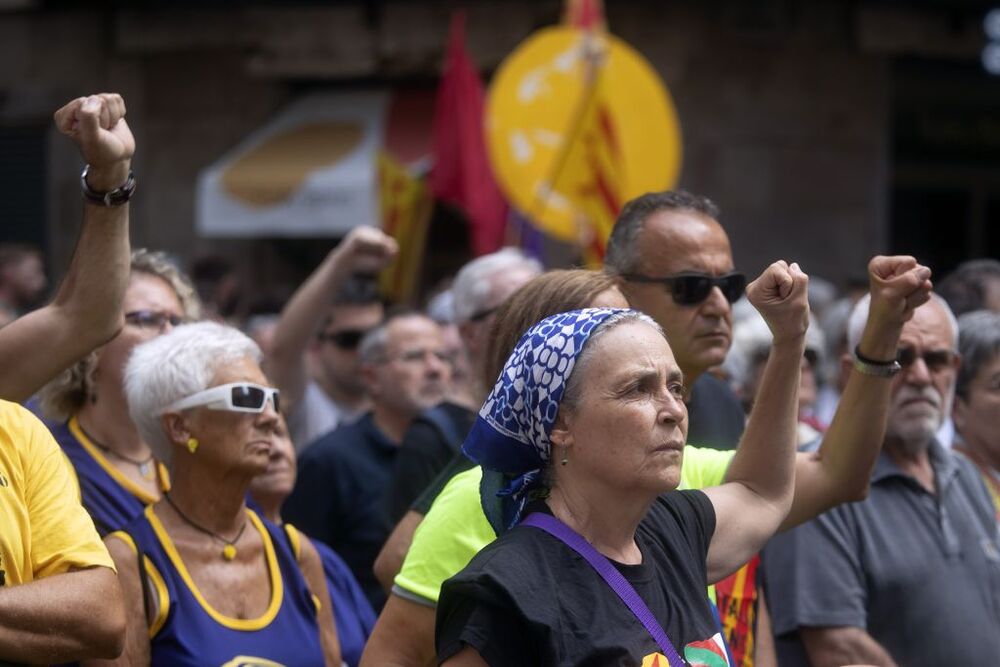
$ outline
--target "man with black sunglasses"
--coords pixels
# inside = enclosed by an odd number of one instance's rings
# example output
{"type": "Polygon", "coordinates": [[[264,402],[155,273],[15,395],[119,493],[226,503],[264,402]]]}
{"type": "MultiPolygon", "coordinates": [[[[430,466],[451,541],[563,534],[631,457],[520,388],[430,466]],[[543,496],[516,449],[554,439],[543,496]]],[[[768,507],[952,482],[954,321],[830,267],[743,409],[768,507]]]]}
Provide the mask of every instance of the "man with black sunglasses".
{"type": "Polygon", "coordinates": [[[742,297],[747,277],[735,271],[729,239],[717,219],[720,212],[709,199],[681,191],[647,194],[626,203],[608,241],[605,269],[620,278],[622,290],[631,305],[653,317],[666,333],[690,391],[689,409],[689,442],[725,450],[735,448],[742,434],[745,417],[738,398],[727,385],[706,372],[724,361],[732,341],[732,303],[742,297]]]}
{"type": "Polygon", "coordinates": [[[361,376],[358,346],[364,335],[382,323],[385,314],[373,276],[391,261],[397,251],[396,241],[373,227],[360,227],[351,231],[299,288],[284,308],[275,331],[268,363],[269,375],[279,389],[288,408],[286,413],[289,432],[298,453],[344,421],[352,421],[369,407],[369,402],[361,376]]]}
{"type": "Polygon", "coordinates": [[[1000,652],[1000,544],[991,497],[975,466],[937,441],[936,434],[952,403],[960,360],[957,352],[958,326],[944,299],[937,297],[916,309],[913,318],[903,327],[895,357],[868,358],[858,347],[860,327],[868,313],[868,298],[859,302],[851,316],[847,335],[855,357],[842,360],[859,372],[881,376],[891,383],[888,417],[881,454],[871,478],[871,492],[865,501],[839,506],[771,542],[764,553],[765,578],[782,665],[862,664],[921,666],[996,664],[1000,652]]]}

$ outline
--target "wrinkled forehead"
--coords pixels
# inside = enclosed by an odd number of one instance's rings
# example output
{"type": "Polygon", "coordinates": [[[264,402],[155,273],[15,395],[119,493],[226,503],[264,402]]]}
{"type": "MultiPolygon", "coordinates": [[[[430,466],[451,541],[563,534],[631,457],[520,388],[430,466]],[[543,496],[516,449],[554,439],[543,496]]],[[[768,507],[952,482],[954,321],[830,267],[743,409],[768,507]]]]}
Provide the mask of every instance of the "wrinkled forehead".
{"type": "Polygon", "coordinates": [[[418,349],[430,346],[441,347],[444,341],[444,332],[441,326],[429,318],[418,314],[398,317],[389,322],[386,332],[386,344],[387,350],[390,354],[412,349],[418,349]]]}
{"type": "Polygon", "coordinates": [[[914,346],[925,350],[944,349],[955,350],[957,343],[948,314],[936,299],[931,300],[915,309],[913,315],[909,321],[905,323],[900,336],[900,346],[914,346]]]}
{"type": "Polygon", "coordinates": [[[249,382],[269,387],[271,384],[265,375],[256,359],[247,356],[236,359],[231,359],[214,365],[212,379],[208,386],[217,386],[237,382],[249,382]]]}

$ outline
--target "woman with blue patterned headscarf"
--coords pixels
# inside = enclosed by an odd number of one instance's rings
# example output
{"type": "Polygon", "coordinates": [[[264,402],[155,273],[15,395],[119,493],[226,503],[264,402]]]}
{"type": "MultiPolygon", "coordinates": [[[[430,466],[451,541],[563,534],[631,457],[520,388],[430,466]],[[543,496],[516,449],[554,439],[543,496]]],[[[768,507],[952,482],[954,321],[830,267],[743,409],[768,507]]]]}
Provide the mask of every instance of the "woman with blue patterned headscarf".
{"type": "Polygon", "coordinates": [[[777,342],[764,375],[765,390],[780,398],[770,414],[760,416],[774,426],[770,457],[765,465],[749,465],[729,478],[740,481],[701,491],[676,491],[687,430],[684,380],[661,329],[649,317],[632,310],[594,308],[548,316],[529,330],[515,347],[465,443],[464,452],[487,470],[503,473],[499,496],[484,487],[484,510],[507,531],[444,586],[437,611],[438,658],[444,665],[641,665],[728,664],[727,653],[705,590],[706,584],[728,574],[758,550],[779,525],[790,506],[795,446],[795,406],[805,327],[807,278],[796,266],[778,262],[748,288],[748,296],[769,322],[777,342]]]}

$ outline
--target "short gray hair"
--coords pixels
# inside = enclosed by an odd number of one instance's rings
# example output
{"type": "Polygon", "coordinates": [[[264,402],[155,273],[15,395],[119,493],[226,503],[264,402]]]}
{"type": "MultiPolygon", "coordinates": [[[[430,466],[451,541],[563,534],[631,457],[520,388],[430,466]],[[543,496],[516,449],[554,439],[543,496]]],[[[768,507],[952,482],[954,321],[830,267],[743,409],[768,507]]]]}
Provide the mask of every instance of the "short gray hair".
{"type": "Polygon", "coordinates": [[[646,193],[626,203],[616,221],[608,240],[604,262],[605,270],[610,273],[620,275],[638,271],[639,251],[637,240],[646,220],[650,215],[662,211],[694,211],[714,220],[719,219],[719,209],[709,198],[680,190],[662,192],[646,193]]]}
{"type": "Polygon", "coordinates": [[[956,382],[956,395],[968,399],[969,387],[982,368],[993,360],[1000,352],[1000,313],[984,310],[965,313],[958,319],[959,329],[959,349],[962,359],[956,382]]]}
{"type": "Polygon", "coordinates": [[[206,321],[178,326],[171,331],[137,346],[126,364],[124,376],[124,391],[130,415],[142,438],[150,447],[156,457],[165,462],[170,462],[173,448],[162,426],[160,416],[167,407],[178,400],[207,389],[216,373],[227,364],[248,358],[260,363],[262,354],[255,342],[237,329],[213,322],[206,321]]]}
{"type": "Polygon", "coordinates": [[[384,360],[387,353],[388,343],[388,328],[395,320],[415,318],[437,325],[437,323],[426,314],[412,309],[404,309],[391,312],[381,324],[366,333],[361,340],[358,347],[358,356],[362,363],[374,363],[384,360]]]}
{"type": "MultiPolygon", "coordinates": [[[[848,352],[853,353],[859,344],[861,340],[868,317],[870,306],[870,294],[866,294],[856,303],[849,316],[847,330],[848,352]]],[[[947,302],[937,294],[931,292],[931,300],[939,305],[946,314],[952,334],[953,341],[956,346],[959,338],[959,328],[957,320],[947,302]]]]}
{"type": "Polygon", "coordinates": [[[569,377],[566,381],[566,386],[560,404],[560,408],[565,406],[572,410],[578,404],[582,390],[581,379],[583,375],[582,371],[589,362],[596,347],[596,342],[602,337],[622,324],[633,322],[641,322],[653,327],[666,341],[666,335],[660,325],[647,315],[637,310],[625,310],[609,316],[596,327],[584,343],[584,347],[580,354],[575,361],[569,377]]]}
{"type": "Polygon", "coordinates": [[[493,290],[492,280],[494,276],[522,269],[539,275],[543,270],[541,263],[517,248],[505,247],[500,250],[477,258],[464,265],[457,274],[452,286],[454,323],[462,323],[468,321],[478,310],[496,305],[488,302],[493,290]]]}

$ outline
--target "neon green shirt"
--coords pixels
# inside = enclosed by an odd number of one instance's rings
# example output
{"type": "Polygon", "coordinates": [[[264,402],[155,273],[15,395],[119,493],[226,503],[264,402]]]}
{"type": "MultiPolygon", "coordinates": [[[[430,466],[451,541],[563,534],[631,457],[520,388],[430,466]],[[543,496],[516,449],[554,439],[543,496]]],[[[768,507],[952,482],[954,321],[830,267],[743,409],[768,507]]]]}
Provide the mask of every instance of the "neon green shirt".
{"type": "MultiPolygon", "coordinates": [[[[417,529],[401,570],[394,580],[393,592],[409,600],[432,606],[436,605],[443,582],[461,571],[481,549],[497,538],[482,509],[479,494],[482,469],[478,466],[452,478],[442,491],[417,529]]],[[[698,489],[721,484],[728,466],[736,452],[685,446],[679,489],[698,489]]]]}

